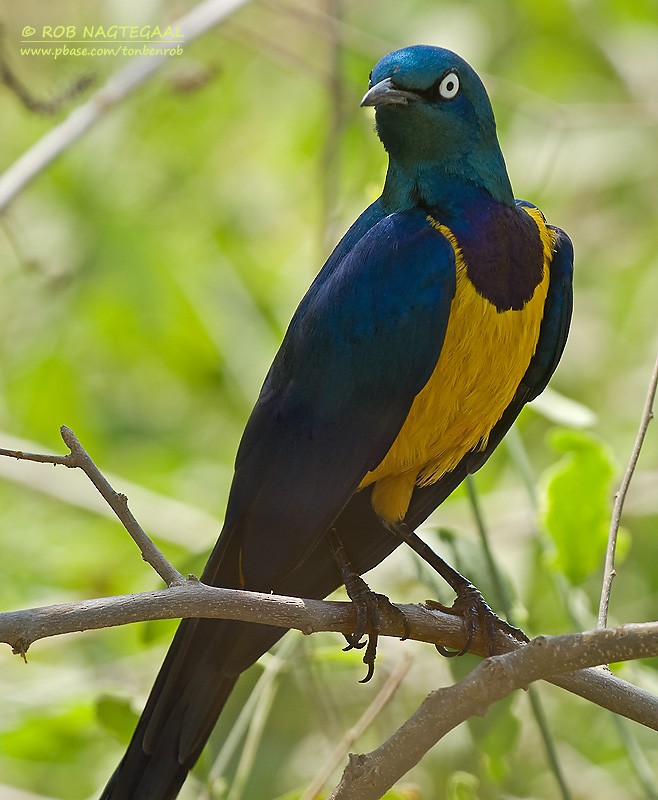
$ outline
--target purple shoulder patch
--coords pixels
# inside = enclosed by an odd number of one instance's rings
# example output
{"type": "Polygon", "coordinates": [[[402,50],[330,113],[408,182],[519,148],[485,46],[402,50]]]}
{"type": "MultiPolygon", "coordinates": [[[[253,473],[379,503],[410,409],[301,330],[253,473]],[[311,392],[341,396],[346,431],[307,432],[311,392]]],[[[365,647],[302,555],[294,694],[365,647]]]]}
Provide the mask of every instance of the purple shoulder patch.
{"type": "Polygon", "coordinates": [[[497,205],[469,213],[467,222],[458,222],[452,229],[461,247],[469,278],[478,292],[496,307],[498,311],[519,310],[530,300],[537,286],[542,281],[544,261],[543,247],[535,220],[519,207],[497,205]]]}

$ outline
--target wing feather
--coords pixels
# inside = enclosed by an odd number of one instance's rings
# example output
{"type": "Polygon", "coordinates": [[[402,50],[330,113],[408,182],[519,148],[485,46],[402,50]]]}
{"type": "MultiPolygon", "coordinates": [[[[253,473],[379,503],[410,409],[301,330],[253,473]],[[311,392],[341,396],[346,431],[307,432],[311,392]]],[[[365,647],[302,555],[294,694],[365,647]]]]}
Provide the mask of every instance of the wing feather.
{"type": "Polygon", "coordinates": [[[327,263],[300,304],[267,377],[240,444],[225,525],[216,560],[212,557],[203,579],[212,581],[230,537],[239,539],[244,586],[269,591],[311,551],[342,510],[366,473],[380,462],[397,435],[417,394],[429,379],[440,353],[455,289],[454,251],[445,238],[430,226],[423,211],[415,210],[382,217],[349,249],[327,263]]]}

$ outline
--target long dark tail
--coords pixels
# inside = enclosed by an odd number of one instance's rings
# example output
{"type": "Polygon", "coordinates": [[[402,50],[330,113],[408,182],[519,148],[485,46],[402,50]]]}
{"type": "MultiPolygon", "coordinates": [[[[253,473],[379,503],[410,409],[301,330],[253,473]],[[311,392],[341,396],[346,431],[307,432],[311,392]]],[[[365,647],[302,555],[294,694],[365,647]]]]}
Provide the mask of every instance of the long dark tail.
{"type": "MultiPolygon", "coordinates": [[[[181,622],[126,752],[102,794],[100,800],[174,800],[188,773],[198,758],[241,672],[251,665],[285,633],[286,629],[264,625],[209,619],[188,619],[181,622]]],[[[362,572],[372,567],[390,553],[400,542],[379,524],[371,509],[368,492],[362,492],[357,503],[352,502],[337,522],[338,531],[352,545],[350,554],[355,569],[362,572]]],[[[327,544],[323,541],[275,590],[282,594],[321,599],[340,586],[339,572],[327,544]]],[[[223,536],[220,540],[202,577],[204,582],[216,585],[235,586],[235,564],[240,562],[231,551],[230,537],[223,536]]]]}
{"type": "MultiPolygon", "coordinates": [[[[264,625],[209,619],[188,619],[181,622],[127,750],[99,800],[174,800],[188,773],[198,758],[241,672],[251,665],[285,633],[285,629],[264,625]]],[[[353,568],[360,573],[367,572],[392,552],[401,542],[383,526],[372,510],[369,489],[356,494],[336,521],[335,527],[348,552],[353,568]]],[[[276,590],[280,594],[321,599],[341,585],[334,559],[326,542],[321,542],[276,590]]],[[[415,490],[406,522],[414,529],[449,494],[468,472],[478,468],[489,452],[478,455],[471,469],[465,464],[432,486],[415,490]]],[[[235,587],[234,566],[238,561],[231,552],[230,537],[221,538],[202,577],[205,583],[235,587]]]]}
{"type": "MultiPolygon", "coordinates": [[[[224,620],[204,619],[185,619],[180,624],[126,752],[101,796],[101,800],[173,800],[177,795],[188,773],[198,758],[241,672],[251,665],[287,631],[283,628],[224,620]]],[[[202,581],[210,585],[233,587],[240,586],[240,543],[234,530],[225,530],[220,537],[201,577],[202,581]]]]}
{"type": "Polygon", "coordinates": [[[240,673],[231,667],[230,658],[241,645],[259,651],[253,660],[268,649],[286,631],[278,629],[220,620],[191,619],[182,621],[153,688],[128,749],[101,796],[101,800],[173,800],[177,795],[188,773],[198,758],[240,673]]]}

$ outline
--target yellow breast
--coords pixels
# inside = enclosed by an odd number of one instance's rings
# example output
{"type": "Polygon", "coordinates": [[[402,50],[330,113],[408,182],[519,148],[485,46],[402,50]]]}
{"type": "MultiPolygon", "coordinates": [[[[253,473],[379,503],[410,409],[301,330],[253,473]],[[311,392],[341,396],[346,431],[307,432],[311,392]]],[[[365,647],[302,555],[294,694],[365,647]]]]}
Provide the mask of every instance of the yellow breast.
{"type": "Polygon", "coordinates": [[[387,522],[401,521],[406,513],[414,487],[431,484],[456,467],[464,455],[473,448],[484,448],[492,429],[510,403],[536,349],[549,281],[549,266],[554,238],[538,210],[526,208],[538,226],[544,250],[544,266],[543,275],[531,298],[522,309],[499,312],[493,304],[479,294],[469,279],[461,250],[452,231],[428,216],[429,222],[449,240],[455,252],[456,268],[456,288],[441,354],[431,377],[415,399],[405,422],[387,454],[377,467],[366,475],[359,488],[375,483],[372,495],[373,510],[387,522]]]}

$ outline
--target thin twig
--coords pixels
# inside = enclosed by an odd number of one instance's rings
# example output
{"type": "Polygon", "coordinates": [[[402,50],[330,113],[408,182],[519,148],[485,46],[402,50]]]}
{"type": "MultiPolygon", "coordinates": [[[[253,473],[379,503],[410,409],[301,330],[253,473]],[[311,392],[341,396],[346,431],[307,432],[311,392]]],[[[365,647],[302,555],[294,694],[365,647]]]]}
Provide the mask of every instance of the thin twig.
{"type": "Polygon", "coordinates": [[[209,771],[202,800],[215,800],[220,794],[218,787],[222,785],[224,775],[240,744],[247,734],[253,717],[261,703],[263,696],[267,696],[272,684],[278,684],[280,676],[294,660],[293,656],[300,641],[290,637],[285,637],[276,647],[274,652],[270,651],[262,663],[264,669],[246,701],[241,708],[237,718],[222,741],[221,747],[209,771]]]}
{"type": "Polygon", "coordinates": [[[621,717],[615,715],[612,719],[614,726],[628,756],[630,764],[634,770],[638,781],[647,800],[658,800],[658,785],[656,775],[642,748],[637,739],[635,730],[621,717]]]}
{"type": "Polygon", "coordinates": [[[144,531],[130,510],[126,495],[115,491],[85,450],[71,429],[63,425],[60,430],[63,441],[71,451],[66,456],[29,453],[18,450],[0,449],[0,455],[23,460],[61,465],[71,468],[80,468],[87,476],[124,526],[139,548],[143,558],[162,578],[168,586],[184,583],[185,579],[166,558],[144,531]]]}
{"type": "Polygon", "coordinates": [[[598,628],[606,628],[612,584],[615,576],[615,556],[617,539],[624,503],[644,441],[649,424],[653,418],[653,406],[658,384],[658,357],[657,357],[649,384],[638,431],[630,459],[619,490],[615,497],[615,501],[610,525],[603,580],[598,617],[598,628]]]}
{"type": "Polygon", "coordinates": [[[313,781],[304,792],[299,800],[316,800],[322,789],[333,773],[347,755],[353,745],[358,739],[370,726],[393,697],[411,667],[413,660],[410,655],[404,654],[402,658],[391,673],[381,689],[356,723],[345,734],[327,761],[320,769],[313,781]]]}
{"type": "Polygon", "coordinates": [[[478,496],[474,475],[468,475],[465,482],[469,503],[471,508],[490,576],[494,585],[495,592],[501,604],[502,609],[509,623],[515,626],[511,597],[506,585],[491,548],[488,534],[478,496]]]}
{"type": "Polygon", "coordinates": [[[322,7],[301,3],[294,4],[277,0],[261,0],[264,6],[268,7],[280,16],[285,15],[293,17],[296,26],[303,26],[316,35],[326,40],[331,41],[333,34],[331,30],[332,25],[337,22],[340,29],[340,35],[344,42],[350,46],[351,50],[368,57],[374,61],[396,46],[396,38],[386,39],[349,24],[344,19],[334,20],[322,7]]]}
{"type": "MultiPolygon", "coordinates": [[[[130,498],[131,506],[139,509],[140,523],[144,529],[150,531],[153,538],[184,546],[189,552],[207,550],[215,540],[220,526],[220,520],[199,508],[148,489],[142,485],[130,481],[123,476],[110,473],[104,470],[103,474],[112,485],[121,486],[123,492],[130,498]]],[[[0,457],[0,480],[7,480],[26,487],[33,493],[38,493],[55,499],[64,505],[68,505],[102,516],[107,519],[114,518],[114,512],[98,494],[89,492],[85,482],[73,480],[62,469],[44,470],[42,464],[25,460],[18,465],[0,457]]],[[[29,453],[46,452],[42,444],[19,438],[0,429],[0,441],[5,443],[5,455],[8,450],[29,453]]]]}
{"type": "Polygon", "coordinates": [[[259,702],[255,707],[250,719],[248,728],[236,770],[228,794],[227,800],[240,800],[245,797],[244,790],[248,780],[253,771],[254,764],[256,760],[261,739],[279,687],[277,680],[268,681],[260,695],[259,702]]]}
{"type": "MultiPolygon", "coordinates": [[[[115,74],[83,104],[74,109],[64,121],[51,130],[31,147],[0,176],[0,213],[4,210],[17,195],[60,154],[115,107],[172,59],[166,51],[149,57],[138,56],[115,74]]],[[[205,0],[171,25],[179,27],[188,44],[228,17],[249,0],[205,0]]],[[[162,47],[168,46],[163,42],[162,47]]]]}
{"type": "Polygon", "coordinates": [[[255,29],[253,25],[234,23],[222,34],[227,38],[251,49],[261,57],[265,57],[273,62],[294,70],[298,76],[318,82],[326,82],[330,79],[330,75],[322,65],[314,63],[308,51],[297,53],[288,40],[279,36],[273,31],[269,34],[263,32],[269,29],[265,26],[255,29]]]}

